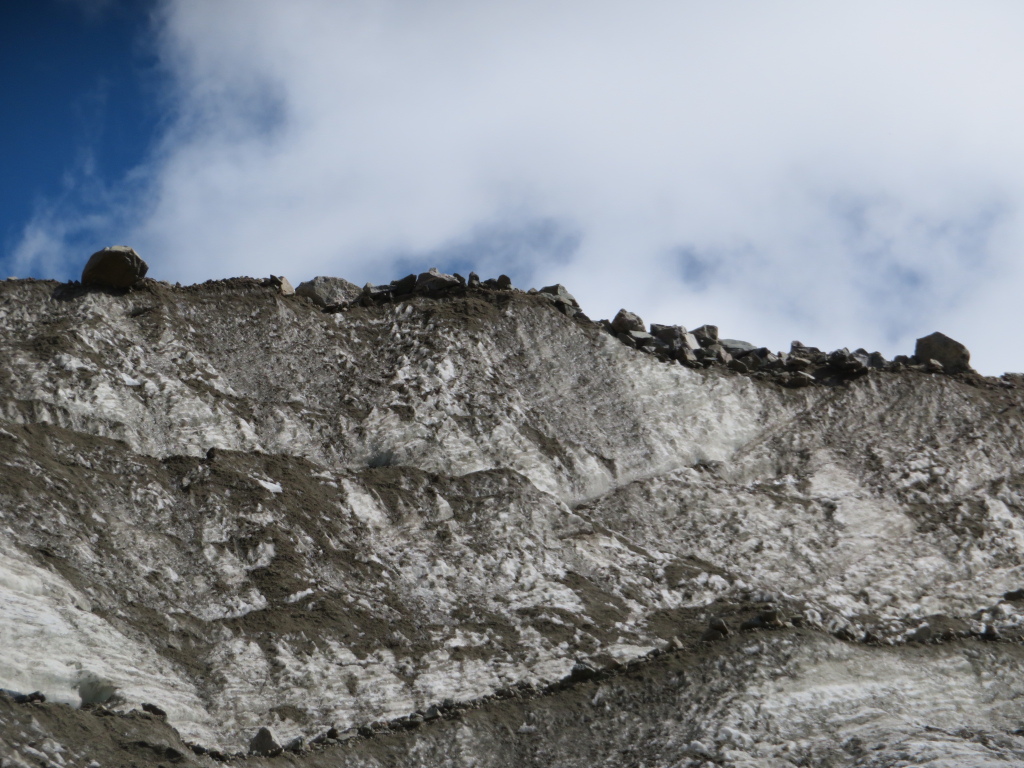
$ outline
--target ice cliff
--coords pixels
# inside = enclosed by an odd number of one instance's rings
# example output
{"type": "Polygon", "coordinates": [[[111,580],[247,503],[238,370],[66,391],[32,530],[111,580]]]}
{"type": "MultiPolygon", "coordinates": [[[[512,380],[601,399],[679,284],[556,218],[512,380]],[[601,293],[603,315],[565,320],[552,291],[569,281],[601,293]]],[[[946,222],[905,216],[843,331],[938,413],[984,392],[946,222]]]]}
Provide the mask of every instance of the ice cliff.
{"type": "Polygon", "coordinates": [[[330,305],[276,282],[241,278],[182,288],[147,279],[119,290],[29,280],[0,282],[0,689],[1,765],[264,764],[383,766],[1007,766],[1024,764],[1024,378],[947,372],[925,360],[876,366],[866,352],[835,357],[804,347],[739,365],[753,351],[706,337],[696,350],[681,331],[651,333],[592,322],[559,293],[525,293],[493,280],[404,293],[371,287],[330,305]]]}

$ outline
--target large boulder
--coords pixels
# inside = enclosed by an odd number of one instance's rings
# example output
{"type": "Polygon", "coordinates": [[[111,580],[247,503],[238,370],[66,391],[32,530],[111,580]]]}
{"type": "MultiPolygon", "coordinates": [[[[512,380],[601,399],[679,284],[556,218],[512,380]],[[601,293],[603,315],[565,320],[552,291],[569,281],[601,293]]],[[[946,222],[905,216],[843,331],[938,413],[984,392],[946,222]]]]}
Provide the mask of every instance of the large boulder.
{"type": "Polygon", "coordinates": [[[933,360],[941,364],[943,370],[948,373],[965,372],[971,371],[969,350],[962,344],[939,332],[936,332],[928,336],[917,339],[915,353],[916,360],[921,364],[933,360]]]}
{"type": "Polygon", "coordinates": [[[112,246],[93,253],[83,270],[81,281],[83,285],[113,288],[129,288],[148,273],[148,264],[129,246],[112,246]]]}
{"type": "Polygon", "coordinates": [[[422,294],[430,295],[444,292],[450,289],[455,288],[463,284],[457,276],[448,274],[440,273],[437,268],[432,268],[427,272],[421,273],[416,280],[415,291],[422,294]]]}
{"type": "Polygon", "coordinates": [[[272,732],[267,727],[261,727],[257,733],[250,742],[249,747],[249,754],[256,756],[262,756],[273,757],[281,754],[283,749],[276,740],[272,732]]]}
{"type": "Polygon", "coordinates": [[[579,309],[579,304],[573,295],[561,284],[556,284],[551,286],[547,286],[540,289],[540,294],[550,295],[564,303],[569,305],[576,309],[579,309]]]}
{"type": "Polygon", "coordinates": [[[294,292],[300,296],[305,296],[318,305],[322,307],[352,303],[359,298],[361,291],[359,287],[341,278],[322,276],[316,276],[312,280],[300,283],[294,292]]]}
{"type": "Polygon", "coordinates": [[[646,332],[646,326],[643,320],[637,315],[624,309],[620,309],[611,323],[612,330],[618,334],[628,333],[632,331],[646,332]]]}

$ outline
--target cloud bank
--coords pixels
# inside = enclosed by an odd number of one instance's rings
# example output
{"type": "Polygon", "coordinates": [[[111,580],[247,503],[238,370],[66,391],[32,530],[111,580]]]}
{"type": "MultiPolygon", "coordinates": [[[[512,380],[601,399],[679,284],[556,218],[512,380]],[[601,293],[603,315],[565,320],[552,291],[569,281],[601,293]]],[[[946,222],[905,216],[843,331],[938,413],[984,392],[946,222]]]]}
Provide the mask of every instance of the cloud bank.
{"type": "Polygon", "coordinates": [[[1024,370],[1024,347],[1014,342],[1024,314],[1018,295],[1024,288],[1024,105],[1019,86],[1024,70],[1024,9],[1016,2],[824,2],[523,2],[507,3],[299,0],[166,0],[154,22],[155,43],[172,81],[170,126],[150,160],[127,179],[106,180],[106,193],[53,206],[28,224],[11,270],[82,262],[84,238],[132,244],[149,260],[153,277],[182,282],[245,274],[285,273],[295,282],[323,273],[379,283],[433,265],[492,276],[505,271],[521,286],[564,282],[594,318],[628,306],[649,321],[720,325],[724,334],[787,350],[792,338],[827,348],[864,346],[891,354],[913,352],[913,339],[939,329],[967,343],[982,371],[1024,370]]]}

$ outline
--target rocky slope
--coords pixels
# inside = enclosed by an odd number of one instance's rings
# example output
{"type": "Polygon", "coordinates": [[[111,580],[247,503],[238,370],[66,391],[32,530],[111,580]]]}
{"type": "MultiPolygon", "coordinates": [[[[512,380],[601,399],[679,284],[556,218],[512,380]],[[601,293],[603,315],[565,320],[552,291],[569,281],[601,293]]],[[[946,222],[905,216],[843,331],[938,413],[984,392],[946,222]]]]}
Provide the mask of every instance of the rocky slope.
{"type": "Polygon", "coordinates": [[[529,294],[492,281],[418,296],[373,288],[344,308],[281,292],[282,283],[239,278],[183,288],[143,279],[134,289],[107,291],[40,281],[0,282],[0,689],[1,765],[218,764],[529,766],[1020,765],[1024,760],[1024,440],[1021,377],[938,373],[942,366],[880,364],[859,353],[831,357],[806,348],[743,365],[707,338],[696,355],[677,354],[654,335],[592,322],[557,295],[529,294]]]}

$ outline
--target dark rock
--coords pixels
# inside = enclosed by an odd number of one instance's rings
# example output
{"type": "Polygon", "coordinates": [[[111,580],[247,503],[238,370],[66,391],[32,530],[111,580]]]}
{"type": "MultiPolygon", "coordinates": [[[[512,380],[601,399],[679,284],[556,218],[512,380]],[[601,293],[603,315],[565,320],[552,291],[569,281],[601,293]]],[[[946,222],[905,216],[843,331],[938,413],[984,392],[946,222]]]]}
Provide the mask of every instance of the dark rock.
{"type": "Polygon", "coordinates": [[[1004,600],[1015,602],[1020,601],[1024,601],[1024,589],[1019,589],[1015,590],[1009,591],[1004,594],[1004,600]]]}
{"type": "Polygon", "coordinates": [[[424,711],[423,716],[426,721],[437,719],[440,715],[440,709],[435,705],[431,705],[424,711]]]}
{"type": "Polygon", "coordinates": [[[719,632],[724,637],[729,636],[730,631],[725,621],[719,617],[711,617],[709,620],[709,630],[713,630],[719,632]]]}
{"type": "Polygon", "coordinates": [[[4,689],[0,690],[9,695],[14,702],[18,704],[43,703],[47,700],[45,696],[41,691],[36,691],[28,694],[24,694],[4,689]]]}
{"type": "Polygon", "coordinates": [[[970,365],[970,353],[964,345],[941,333],[936,332],[928,336],[917,339],[914,357],[917,363],[923,363],[927,365],[929,361],[937,361],[945,371],[950,373],[969,372],[973,370],[970,365]]]}
{"type": "Polygon", "coordinates": [[[805,371],[797,371],[792,373],[789,382],[789,386],[798,388],[809,386],[815,384],[815,377],[805,371]]]}
{"type": "Polygon", "coordinates": [[[266,756],[273,757],[281,754],[283,749],[276,741],[271,731],[265,727],[261,727],[257,733],[250,742],[249,747],[249,754],[260,756],[266,756]]]}
{"type": "Polygon", "coordinates": [[[473,288],[479,288],[481,284],[480,278],[476,273],[471,271],[468,278],[468,287],[473,288]]]}
{"type": "Polygon", "coordinates": [[[718,341],[719,334],[718,327],[713,325],[703,325],[691,332],[702,346],[706,346],[714,343],[718,341]]]}
{"type": "Polygon", "coordinates": [[[637,315],[624,309],[620,309],[611,323],[612,329],[617,333],[627,333],[631,331],[645,332],[646,326],[642,319],[637,315]]]}
{"type": "Polygon", "coordinates": [[[496,285],[499,290],[511,290],[513,286],[511,278],[503,274],[498,277],[496,281],[496,285]]]}
{"type": "Polygon", "coordinates": [[[568,290],[561,284],[557,284],[552,286],[547,286],[540,289],[540,293],[553,296],[576,309],[580,309],[578,302],[568,290]]]}
{"type": "Polygon", "coordinates": [[[633,341],[633,346],[638,348],[643,347],[653,346],[655,342],[655,338],[647,332],[634,330],[626,333],[633,341]]]}
{"type": "Polygon", "coordinates": [[[650,324],[650,331],[651,335],[673,348],[677,349],[683,346],[683,337],[687,333],[685,327],[674,325],[650,324]]]}
{"type": "Polygon", "coordinates": [[[618,333],[617,336],[618,340],[630,347],[636,349],[636,343],[630,334],[626,333],[618,333]]]}
{"type": "Polygon", "coordinates": [[[868,367],[878,369],[884,369],[888,366],[888,362],[882,354],[876,351],[871,353],[868,357],[868,361],[867,363],[868,367]]]}
{"type": "Polygon", "coordinates": [[[305,750],[306,743],[305,738],[301,735],[295,737],[287,742],[283,747],[284,751],[292,753],[300,753],[305,750]]]}
{"type": "Polygon", "coordinates": [[[702,635],[700,639],[703,642],[714,642],[725,639],[726,635],[717,629],[709,628],[702,635]]]}
{"type": "Polygon", "coordinates": [[[396,296],[402,296],[410,294],[414,292],[417,286],[417,275],[411,274],[405,277],[390,283],[391,293],[396,296]]]}
{"type": "Polygon", "coordinates": [[[568,677],[569,682],[577,683],[591,680],[598,676],[598,670],[589,664],[583,661],[577,660],[574,665],[568,677]]]}
{"type": "Polygon", "coordinates": [[[929,359],[924,364],[924,371],[931,373],[940,373],[944,372],[944,366],[937,360],[933,359],[929,359]]]}
{"type": "Polygon", "coordinates": [[[91,255],[83,270],[81,279],[82,285],[115,288],[127,288],[132,286],[148,272],[148,266],[134,250],[127,246],[110,246],[91,255]]]}
{"type": "Polygon", "coordinates": [[[316,305],[322,307],[349,304],[355,301],[359,298],[361,290],[358,286],[343,279],[323,276],[318,276],[309,281],[303,282],[294,290],[296,295],[307,297],[316,305]]]}
{"type": "Polygon", "coordinates": [[[676,354],[676,359],[683,364],[692,367],[699,365],[699,362],[694,351],[687,348],[679,350],[676,354]]]}
{"type": "Polygon", "coordinates": [[[728,368],[738,373],[744,374],[749,372],[750,370],[744,362],[737,359],[733,359],[728,362],[728,368]]]}
{"type": "Polygon", "coordinates": [[[453,275],[441,273],[435,268],[432,268],[428,271],[420,274],[416,281],[415,288],[415,292],[420,294],[431,295],[439,294],[460,286],[460,281],[453,275]]]}
{"type": "Polygon", "coordinates": [[[166,718],[167,714],[165,710],[153,704],[144,702],[141,705],[142,710],[146,712],[162,718],[166,718]]]}

